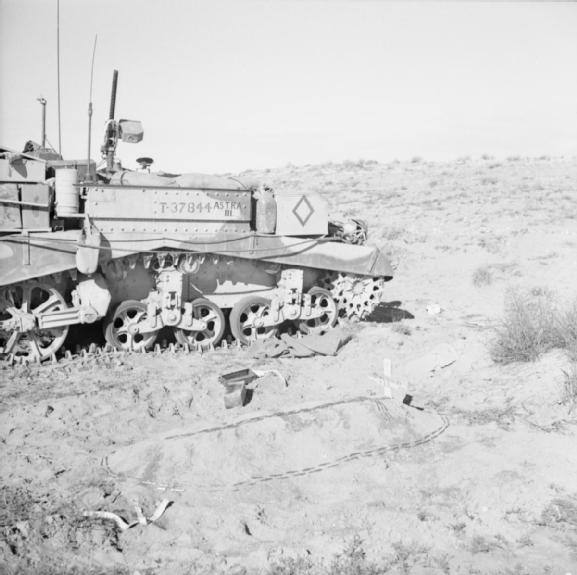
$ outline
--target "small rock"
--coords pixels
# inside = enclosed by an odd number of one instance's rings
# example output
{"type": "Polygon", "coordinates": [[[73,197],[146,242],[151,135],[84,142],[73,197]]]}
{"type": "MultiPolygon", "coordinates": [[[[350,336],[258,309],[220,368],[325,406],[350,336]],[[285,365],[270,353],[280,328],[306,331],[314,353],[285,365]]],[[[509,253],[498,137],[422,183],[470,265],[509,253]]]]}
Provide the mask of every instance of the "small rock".
{"type": "Polygon", "coordinates": [[[437,315],[441,313],[442,309],[440,305],[435,303],[430,303],[432,304],[427,305],[426,310],[429,315],[437,315]]]}

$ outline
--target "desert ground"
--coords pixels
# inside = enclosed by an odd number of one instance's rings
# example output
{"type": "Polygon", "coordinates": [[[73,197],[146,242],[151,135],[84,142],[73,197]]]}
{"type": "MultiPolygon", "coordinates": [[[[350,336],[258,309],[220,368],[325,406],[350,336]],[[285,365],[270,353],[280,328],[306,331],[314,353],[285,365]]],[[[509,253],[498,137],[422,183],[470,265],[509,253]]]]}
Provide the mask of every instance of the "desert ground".
{"type": "Polygon", "coordinates": [[[263,574],[543,574],[577,573],[577,385],[570,345],[571,321],[565,323],[567,339],[546,340],[534,355],[500,354],[498,344],[514,300],[537,313],[569,309],[577,295],[576,158],[494,158],[486,156],[436,164],[419,158],[406,162],[355,161],[250,172],[277,187],[321,191],[334,218],[362,217],[369,225],[369,242],[387,253],[395,266],[395,278],[386,285],[383,302],[368,320],[341,326],[352,338],[332,357],[258,359],[251,348],[218,349],[204,353],[112,354],[75,357],[41,365],[0,366],[0,573],[263,574]],[[274,373],[261,377],[248,405],[226,410],[218,375],[247,367],[278,370],[287,380],[286,386],[274,373]],[[122,530],[114,521],[85,514],[97,511],[114,513],[129,523],[139,519],[137,508],[149,519],[161,501],[171,501],[159,518],[122,530]],[[411,405],[402,404],[407,393],[413,397],[411,405]]]}

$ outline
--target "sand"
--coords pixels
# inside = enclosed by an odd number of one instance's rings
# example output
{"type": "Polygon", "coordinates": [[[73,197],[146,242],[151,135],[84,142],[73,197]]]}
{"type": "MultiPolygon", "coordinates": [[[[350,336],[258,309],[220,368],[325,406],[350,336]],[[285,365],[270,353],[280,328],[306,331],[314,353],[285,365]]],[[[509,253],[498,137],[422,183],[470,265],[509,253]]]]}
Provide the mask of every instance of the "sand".
{"type": "Polygon", "coordinates": [[[1,458],[0,571],[40,573],[263,573],[292,556],[327,565],[354,541],[361,542],[367,558],[389,573],[571,573],[577,569],[576,413],[563,399],[564,372],[571,366],[562,350],[553,350],[531,363],[495,364],[489,352],[510,289],[546,290],[561,304],[575,299],[577,233],[575,191],[577,159],[468,159],[450,163],[400,163],[352,162],[248,172],[281,188],[318,190],[327,198],[333,218],[362,217],[369,223],[369,242],[389,253],[397,272],[372,320],[343,326],[354,336],[335,357],[254,359],[249,348],[196,353],[97,356],[54,364],[0,367],[0,454],[1,458]],[[247,406],[226,410],[218,374],[246,367],[277,369],[288,379],[287,387],[273,375],[263,377],[247,406]],[[119,532],[112,522],[83,517],[85,511],[110,510],[133,522],[137,503],[148,518],[163,498],[173,502],[157,521],[119,532]],[[383,359],[390,360],[390,378],[383,373],[383,359]],[[413,396],[413,407],[401,403],[407,393],[413,396]]]}

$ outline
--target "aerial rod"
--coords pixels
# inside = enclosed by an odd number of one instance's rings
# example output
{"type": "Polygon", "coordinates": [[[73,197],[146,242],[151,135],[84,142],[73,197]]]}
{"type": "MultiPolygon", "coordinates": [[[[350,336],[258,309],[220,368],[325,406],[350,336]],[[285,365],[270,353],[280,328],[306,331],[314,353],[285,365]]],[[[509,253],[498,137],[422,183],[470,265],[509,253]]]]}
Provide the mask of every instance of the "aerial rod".
{"type": "Polygon", "coordinates": [[[62,155],[61,142],[61,97],[60,74],[60,0],[57,0],[57,83],[58,105],[58,130],[59,154],[62,155]]]}
{"type": "Polygon", "coordinates": [[[109,120],[113,120],[115,113],[115,107],[117,87],[118,70],[114,70],[113,75],[113,80],[111,97],[109,117],[109,120]]]}
{"type": "Polygon", "coordinates": [[[109,116],[106,133],[105,143],[102,149],[106,156],[107,167],[108,171],[112,171],[114,167],[114,157],[118,136],[117,127],[114,121],[116,97],[118,74],[118,70],[114,70],[113,77],[109,116]]]}
{"type": "Polygon", "coordinates": [[[37,98],[37,100],[42,106],[42,130],[41,143],[42,149],[45,149],[46,145],[46,106],[47,102],[45,98],[41,97],[37,98]]]}
{"type": "Polygon", "coordinates": [[[86,176],[87,180],[91,180],[90,168],[91,158],[91,132],[92,120],[93,106],[92,102],[93,84],[93,78],[95,55],[97,40],[97,35],[95,35],[93,47],[90,81],[90,89],[88,109],[88,142],[87,165],[87,169],[86,176]]]}

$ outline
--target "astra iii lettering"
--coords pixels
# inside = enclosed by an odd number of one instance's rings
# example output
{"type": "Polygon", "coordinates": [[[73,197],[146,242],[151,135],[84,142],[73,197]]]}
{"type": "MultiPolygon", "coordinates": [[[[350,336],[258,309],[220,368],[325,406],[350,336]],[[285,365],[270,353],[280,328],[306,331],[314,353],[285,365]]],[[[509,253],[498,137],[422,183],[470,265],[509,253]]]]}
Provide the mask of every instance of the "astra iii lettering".
{"type": "Polygon", "coordinates": [[[226,201],[184,202],[180,201],[169,202],[155,202],[159,207],[160,214],[174,215],[183,214],[181,215],[196,214],[213,215],[215,219],[222,217],[226,217],[241,216],[243,206],[242,202],[226,201]]]}

